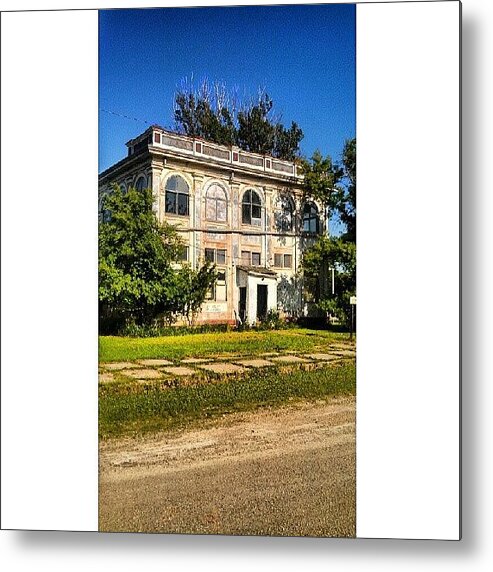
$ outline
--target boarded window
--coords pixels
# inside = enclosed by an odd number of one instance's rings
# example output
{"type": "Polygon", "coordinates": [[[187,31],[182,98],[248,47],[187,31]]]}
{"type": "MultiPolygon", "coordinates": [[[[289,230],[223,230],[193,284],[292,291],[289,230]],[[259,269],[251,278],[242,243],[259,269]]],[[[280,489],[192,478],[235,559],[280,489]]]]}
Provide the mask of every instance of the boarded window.
{"type": "Polygon", "coordinates": [[[206,193],[206,216],[207,220],[222,222],[227,222],[227,198],[225,190],[221,186],[214,182],[208,189],[206,193]]]}
{"type": "Polygon", "coordinates": [[[250,251],[242,251],[241,254],[241,261],[243,265],[250,265],[250,251]]]}

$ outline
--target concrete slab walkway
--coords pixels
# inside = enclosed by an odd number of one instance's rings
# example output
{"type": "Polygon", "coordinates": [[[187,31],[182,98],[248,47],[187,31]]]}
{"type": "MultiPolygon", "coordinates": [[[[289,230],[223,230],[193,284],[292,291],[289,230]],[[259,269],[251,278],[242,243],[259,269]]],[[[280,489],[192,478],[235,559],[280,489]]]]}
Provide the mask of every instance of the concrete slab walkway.
{"type": "Polygon", "coordinates": [[[323,351],[308,353],[295,352],[291,353],[273,352],[265,352],[254,356],[231,354],[224,354],[212,357],[189,357],[178,360],[151,358],[125,362],[100,363],[99,382],[104,383],[114,382],[129,377],[138,381],[153,380],[163,380],[170,376],[184,377],[197,375],[208,371],[219,374],[232,374],[246,372],[252,369],[270,367],[277,365],[287,365],[325,363],[352,358],[356,358],[356,350],[348,345],[334,344],[323,351]]]}

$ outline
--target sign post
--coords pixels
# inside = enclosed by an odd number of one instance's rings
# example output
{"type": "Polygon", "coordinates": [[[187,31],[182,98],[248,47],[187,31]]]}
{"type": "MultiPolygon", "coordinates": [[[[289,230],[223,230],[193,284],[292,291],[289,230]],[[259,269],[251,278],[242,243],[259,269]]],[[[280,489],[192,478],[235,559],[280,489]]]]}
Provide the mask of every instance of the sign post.
{"type": "Polygon", "coordinates": [[[350,334],[350,338],[352,341],[354,326],[354,308],[357,302],[357,300],[356,296],[351,296],[350,298],[351,312],[351,323],[350,334]]]}

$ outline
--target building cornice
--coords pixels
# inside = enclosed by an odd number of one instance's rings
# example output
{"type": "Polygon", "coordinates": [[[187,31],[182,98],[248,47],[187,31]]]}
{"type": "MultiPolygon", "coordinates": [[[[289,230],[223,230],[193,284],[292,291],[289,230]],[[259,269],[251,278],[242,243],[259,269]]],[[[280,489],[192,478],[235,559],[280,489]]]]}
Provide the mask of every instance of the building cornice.
{"type": "Polygon", "coordinates": [[[100,174],[100,183],[112,177],[117,177],[120,172],[151,158],[151,163],[157,160],[162,162],[152,166],[163,167],[167,159],[187,165],[191,168],[214,169],[224,174],[233,182],[236,176],[253,178],[264,180],[268,184],[298,186],[302,184],[303,177],[299,173],[295,162],[285,161],[271,156],[248,152],[234,146],[230,147],[213,143],[200,138],[193,138],[166,130],[158,126],[152,126],[137,137],[126,143],[129,151],[129,155],[100,174]]]}

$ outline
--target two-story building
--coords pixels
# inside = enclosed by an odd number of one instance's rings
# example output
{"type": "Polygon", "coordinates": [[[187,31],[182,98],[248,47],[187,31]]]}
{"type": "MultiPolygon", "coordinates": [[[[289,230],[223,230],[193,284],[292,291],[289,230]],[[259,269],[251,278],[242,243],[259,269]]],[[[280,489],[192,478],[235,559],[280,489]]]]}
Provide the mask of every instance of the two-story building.
{"type": "Polygon", "coordinates": [[[304,306],[300,271],[302,247],[321,231],[318,207],[313,202],[302,202],[302,176],[298,173],[296,164],[269,156],[246,152],[238,148],[218,145],[201,139],[191,138],[153,126],[127,144],[129,155],[99,175],[100,199],[115,183],[124,188],[152,189],[155,213],[158,218],[176,226],[186,245],[184,260],[196,268],[204,259],[214,262],[218,272],[218,280],[203,306],[197,323],[236,323],[240,321],[254,323],[272,309],[286,316],[300,316],[304,306]]]}

